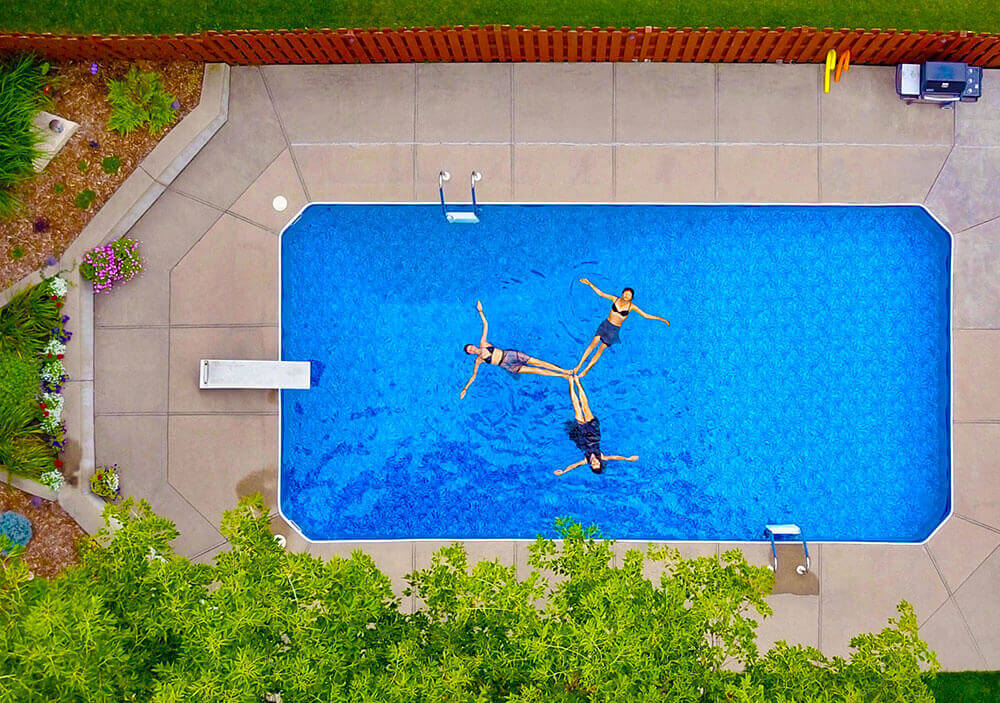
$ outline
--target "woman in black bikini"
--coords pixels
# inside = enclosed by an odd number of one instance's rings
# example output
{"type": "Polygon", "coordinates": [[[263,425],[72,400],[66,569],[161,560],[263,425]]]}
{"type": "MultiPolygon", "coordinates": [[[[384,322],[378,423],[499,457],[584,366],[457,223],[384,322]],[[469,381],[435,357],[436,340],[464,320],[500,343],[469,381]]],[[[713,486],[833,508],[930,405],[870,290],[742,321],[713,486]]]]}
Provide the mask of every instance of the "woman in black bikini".
{"type": "Polygon", "coordinates": [[[460,394],[460,398],[464,398],[469,387],[476,379],[479,367],[483,363],[499,366],[512,374],[528,373],[549,376],[569,377],[569,371],[550,363],[533,357],[521,351],[509,349],[503,350],[487,343],[488,323],[483,312],[481,302],[477,300],[477,309],[482,320],[483,328],[481,339],[479,345],[468,344],[464,346],[465,353],[476,356],[473,373],[460,394]]]}
{"type": "Polygon", "coordinates": [[[586,367],[578,376],[584,377],[598,360],[606,348],[619,342],[620,329],[629,313],[633,310],[644,318],[662,321],[669,326],[669,321],[662,317],[649,314],[640,309],[633,301],[634,292],[632,288],[624,288],[619,298],[603,292],[586,278],[581,278],[580,282],[590,286],[597,295],[613,301],[612,307],[606,319],[601,322],[593,339],[584,352],[577,366],[573,369],[573,373],[577,372],[594,349],[598,347],[597,351],[586,367]]]}
{"type": "Polygon", "coordinates": [[[568,430],[571,438],[584,455],[584,459],[554,471],[555,475],[561,475],[586,463],[594,473],[603,473],[606,462],[610,460],[637,461],[638,455],[627,457],[616,455],[603,455],[600,445],[601,436],[599,420],[594,416],[590,409],[588,399],[578,377],[574,376],[569,379],[570,394],[575,416],[575,422],[567,422],[568,430]]]}

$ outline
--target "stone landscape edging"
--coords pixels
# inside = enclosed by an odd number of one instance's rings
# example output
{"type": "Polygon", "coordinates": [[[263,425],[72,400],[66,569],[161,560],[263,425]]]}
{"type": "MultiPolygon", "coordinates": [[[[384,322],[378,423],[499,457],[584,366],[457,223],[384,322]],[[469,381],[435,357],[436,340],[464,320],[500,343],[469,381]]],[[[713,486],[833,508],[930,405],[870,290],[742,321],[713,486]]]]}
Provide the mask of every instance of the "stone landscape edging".
{"type": "MultiPolygon", "coordinates": [[[[77,297],[75,301],[67,300],[67,310],[77,309],[76,334],[69,342],[67,355],[74,353],[80,357],[80,378],[70,378],[70,383],[80,383],[80,426],[75,433],[71,426],[66,434],[80,438],[80,454],[77,486],[66,484],[58,493],[33,480],[8,474],[0,475],[0,479],[27,493],[58,502],[85,531],[92,534],[104,526],[103,511],[106,504],[87,489],[96,463],[94,440],[94,295],[89,285],[82,281],[76,263],[88,249],[126,234],[209,140],[227,120],[230,84],[230,66],[223,63],[206,63],[204,69],[200,103],[158,143],[114,193],[69,246],[55,265],[48,267],[50,275],[59,272],[71,284],[67,297],[77,297]]],[[[39,272],[34,272],[0,292],[0,305],[4,305],[17,293],[39,282],[39,272]]]]}

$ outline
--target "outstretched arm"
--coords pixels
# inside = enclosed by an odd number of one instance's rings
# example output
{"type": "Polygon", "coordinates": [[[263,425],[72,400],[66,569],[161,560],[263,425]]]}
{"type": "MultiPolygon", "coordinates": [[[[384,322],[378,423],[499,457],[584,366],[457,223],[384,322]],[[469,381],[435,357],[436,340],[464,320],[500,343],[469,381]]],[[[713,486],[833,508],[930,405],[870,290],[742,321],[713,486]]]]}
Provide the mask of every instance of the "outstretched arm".
{"type": "Polygon", "coordinates": [[[633,462],[638,460],[638,455],[634,455],[627,457],[619,455],[602,455],[602,459],[607,461],[608,460],[617,460],[628,461],[633,462]]]}
{"type": "Polygon", "coordinates": [[[662,317],[654,315],[647,313],[641,309],[637,306],[633,304],[630,308],[641,316],[647,319],[657,320],[663,322],[669,326],[670,325],[669,321],[662,317]]]}
{"type": "Polygon", "coordinates": [[[585,284],[592,288],[595,293],[601,297],[612,300],[616,299],[615,297],[606,293],[602,291],[587,278],[580,278],[580,282],[585,284]]]}
{"type": "Polygon", "coordinates": [[[571,470],[576,468],[586,463],[586,460],[581,460],[569,465],[562,469],[555,470],[554,474],[558,476],[566,473],[571,470]]]}
{"type": "Polygon", "coordinates": [[[481,302],[477,300],[477,310],[482,320],[483,326],[482,334],[479,347],[483,347],[487,344],[488,322],[484,314],[481,302]]]}
{"type": "Polygon", "coordinates": [[[482,357],[477,357],[475,362],[473,371],[471,376],[460,393],[460,399],[464,399],[465,396],[468,389],[475,380],[477,376],[478,369],[483,362],[482,357]]]}

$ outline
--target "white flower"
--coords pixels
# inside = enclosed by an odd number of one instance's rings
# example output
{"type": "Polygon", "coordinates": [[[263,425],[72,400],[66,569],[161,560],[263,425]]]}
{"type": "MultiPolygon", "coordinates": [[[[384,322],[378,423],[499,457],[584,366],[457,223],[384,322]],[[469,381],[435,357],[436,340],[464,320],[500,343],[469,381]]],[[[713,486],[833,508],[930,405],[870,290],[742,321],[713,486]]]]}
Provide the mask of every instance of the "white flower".
{"type": "Polygon", "coordinates": [[[62,382],[66,375],[65,367],[62,360],[55,359],[44,362],[40,374],[41,379],[46,382],[58,384],[62,382]]]}
{"type": "Polygon", "coordinates": [[[113,492],[118,490],[119,484],[119,477],[116,471],[111,471],[105,474],[105,483],[109,489],[113,492]]]}
{"type": "Polygon", "coordinates": [[[57,338],[53,338],[43,349],[43,353],[55,357],[61,354],[65,354],[66,349],[66,345],[61,342],[57,338]]]}
{"type": "Polygon", "coordinates": [[[43,412],[48,414],[42,417],[41,424],[44,430],[51,436],[56,437],[61,430],[61,422],[64,406],[64,400],[61,395],[54,393],[43,393],[40,397],[40,403],[44,405],[43,412]]]}
{"type": "Polygon", "coordinates": [[[58,275],[48,279],[49,289],[52,294],[61,298],[65,296],[68,290],[68,283],[58,275]]]}
{"type": "Polygon", "coordinates": [[[63,475],[57,469],[52,469],[41,474],[39,482],[48,487],[54,491],[59,491],[64,483],[63,475]]]}

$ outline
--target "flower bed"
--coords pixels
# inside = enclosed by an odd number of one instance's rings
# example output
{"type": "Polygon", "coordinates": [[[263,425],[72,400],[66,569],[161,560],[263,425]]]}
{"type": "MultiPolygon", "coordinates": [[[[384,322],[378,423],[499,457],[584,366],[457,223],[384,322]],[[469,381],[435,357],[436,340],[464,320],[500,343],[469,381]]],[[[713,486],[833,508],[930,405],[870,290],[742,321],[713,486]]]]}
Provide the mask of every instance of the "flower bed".
{"type": "Polygon", "coordinates": [[[0,289],[39,269],[49,257],[58,257],[80,233],[94,215],[164,136],[199,103],[203,65],[192,62],[115,61],[99,62],[93,74],[91,61],[52,63],[51,112],[80,124],[80,128],[45,169],[16,188],[14,193],[23,205],[16,218],[0,223],[0,289]],[[122,135],[107,126],[114,110],[108,100],[108,83],[125,77],[133,65],[161,76],[163,89],[176,99],[175,120],[172,125],[152,133],[144,127],[122,135]]]}
{"type": "Polygon", "coordinates": [[[17,294],[0,312],[0,369],[5,370],[0,380],[0,470],[39,481],[57,491],[63,483],[62,463],[58,456],[66,444],[65,427],[62,417],[64,402],[61,393],[68,378],[63,360],[71,333],[65,327],[70,318],[61,312],[68,288],[66,281],[58,276],[53,276],[17,294]]]}

